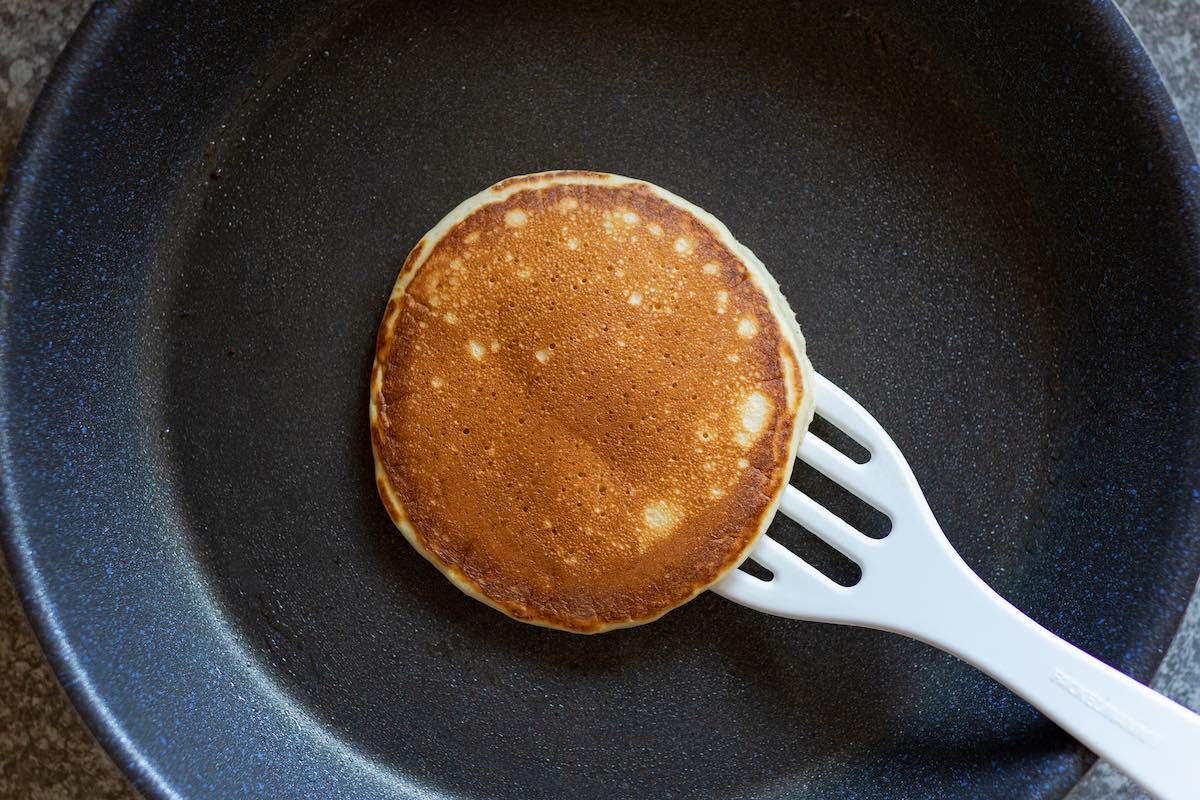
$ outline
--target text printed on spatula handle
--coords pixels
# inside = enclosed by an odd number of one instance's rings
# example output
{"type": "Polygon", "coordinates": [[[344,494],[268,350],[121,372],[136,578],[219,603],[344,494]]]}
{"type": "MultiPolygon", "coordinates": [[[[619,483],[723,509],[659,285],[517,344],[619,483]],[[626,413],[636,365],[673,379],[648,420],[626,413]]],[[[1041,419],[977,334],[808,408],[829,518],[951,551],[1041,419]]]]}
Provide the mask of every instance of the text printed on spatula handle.
{"type": "Polygon", "coordinates": [[[1087,688],[1077,680],[1060,669],[1056,669],[1050,676],[1051,682],[1063,689],[1070,695],[1139,740],[1151,746],[1157,746],[1160,742],[1158,735],[1123,712],[1099,694],[1087,688]]]}

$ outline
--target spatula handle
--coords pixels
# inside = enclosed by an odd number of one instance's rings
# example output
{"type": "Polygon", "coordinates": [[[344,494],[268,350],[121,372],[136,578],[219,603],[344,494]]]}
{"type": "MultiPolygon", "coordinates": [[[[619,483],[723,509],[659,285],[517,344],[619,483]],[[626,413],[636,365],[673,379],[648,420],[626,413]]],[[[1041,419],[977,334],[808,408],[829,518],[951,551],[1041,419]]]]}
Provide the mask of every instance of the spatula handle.
{"type": "Polygon", "coordinates": [[[968,577],[954,599],[954,608],[930,615],[907,633],[952,653],[988,673],[1032,704],[1081,742],[1127,774],[1160,800],[1195,800],[1200,797],[1200,716],[1127,676],[1049,632],[1004,600],[962,565],[968,577]]]}

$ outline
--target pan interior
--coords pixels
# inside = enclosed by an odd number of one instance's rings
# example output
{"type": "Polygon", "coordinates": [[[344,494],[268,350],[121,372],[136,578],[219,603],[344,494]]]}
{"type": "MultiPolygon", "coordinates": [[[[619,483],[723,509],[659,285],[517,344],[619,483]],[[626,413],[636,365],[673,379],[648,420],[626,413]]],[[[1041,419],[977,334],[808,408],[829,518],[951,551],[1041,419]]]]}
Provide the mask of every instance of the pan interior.
{"type": "MultiPolygon", "coordinates": [[[[375,330],[402,258],[425,230],[459,201],[501,177],[556,168],[598,169],[650,180],[694,201],[719,217],[773,272],[799,316],[815,366],[878,416],[908,457],[950,539],[983,578],[1040,622],[1117,667],[1146,680],[1169,642],[1200,563],[1187,485],[1194,471],[1196,276],[1155,120],[1127,112],[1099,17],[1066,18],[1057,6],[1018,16],[981,4],[566,4],[343,3],[278,20],[246,67],[222,74],[228,110],[203,131],[163,212],[172,223],[145,260],[151,309],[136,326],[143,419],[148,420],[177,539],[244,655],[278,691],[344,747],[433,796],[482,798],[581,797],[1060,797],[1092,761],[1084,749],[1008,692],[951,657],[890,634],[770,619],[707,594],[651,625],[587,638],[517,624],[459,593],[401,539],[375,495],[365,407],[375,330]],[[1059,46],[1066,23],[1074,23],[1069,56],[1059,46]]],[[[774,529],[806,553],[802,530],[774,529]]],[[[229,7],[230,25],[248,25],[250,12],[229,7]]],[[[829,504],[849,517],[859,512],[833,495],[829,504]]],[[[799,466],[793,483],[816,485],[799,466]]]]}

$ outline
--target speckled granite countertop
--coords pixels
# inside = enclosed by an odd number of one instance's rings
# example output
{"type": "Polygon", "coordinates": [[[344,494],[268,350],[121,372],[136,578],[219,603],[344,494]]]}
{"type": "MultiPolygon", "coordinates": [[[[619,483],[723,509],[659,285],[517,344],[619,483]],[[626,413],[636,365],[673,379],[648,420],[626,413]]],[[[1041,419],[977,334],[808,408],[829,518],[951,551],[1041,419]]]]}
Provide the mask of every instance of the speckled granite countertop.
{"type": "MultiPolygon", "coordinates": [[[[31,800],[134,798],[138,797],[88,733],[41,655],[0,560],[0,798],[27,798],[31,800]]],[[[28,111],[53,62],[90,3],[85,0],[0,0],[0,179],[4,175],[28,111]]],[[[1193,142],[1200,142],[1200,0],[1118,0],[1162,72],[1193,142]]],[[[1194,601],[1189,612],[1191,636],[1177,642],[1159,674],[1158,685],[1193,707],[1200,706],[1200,603],[1194,601]]],[[[1100,769],[1083,789],[1072,792],[1071,800],[1132,800],[1143,796],[1110,770],[1100,769]]]]}

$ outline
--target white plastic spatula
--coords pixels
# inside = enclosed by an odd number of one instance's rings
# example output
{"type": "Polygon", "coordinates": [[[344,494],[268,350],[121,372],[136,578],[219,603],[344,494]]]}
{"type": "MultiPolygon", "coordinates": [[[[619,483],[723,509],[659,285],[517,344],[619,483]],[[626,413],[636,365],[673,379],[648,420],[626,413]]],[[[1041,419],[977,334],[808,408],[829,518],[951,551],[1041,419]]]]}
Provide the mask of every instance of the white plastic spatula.
{"type": "Polygon", "coordinates": [[[817,413],[869,450],[870,460],[861,465],[809,433],[799,449],[799,458],[891,518],[892,530],[884,539],[870,539],[792,486],[785,491],[780,511],[858,563],[863,574],[856,586],[843,587],[764,534],[749,556],[773,575],[766,581],[737,569],[713,587],[713,591],[742,605],[778,616],[869,627],[903,634],[939,647],[980,668],[1027,700],[1075,737],[1163,800],[1195,800],[1200,797],[1200,717],[1050,633],[1003,599],[974,574],[945,538],[902,453],[875,419],[840,389],[818,375],[814,389],[817,413]]]}

